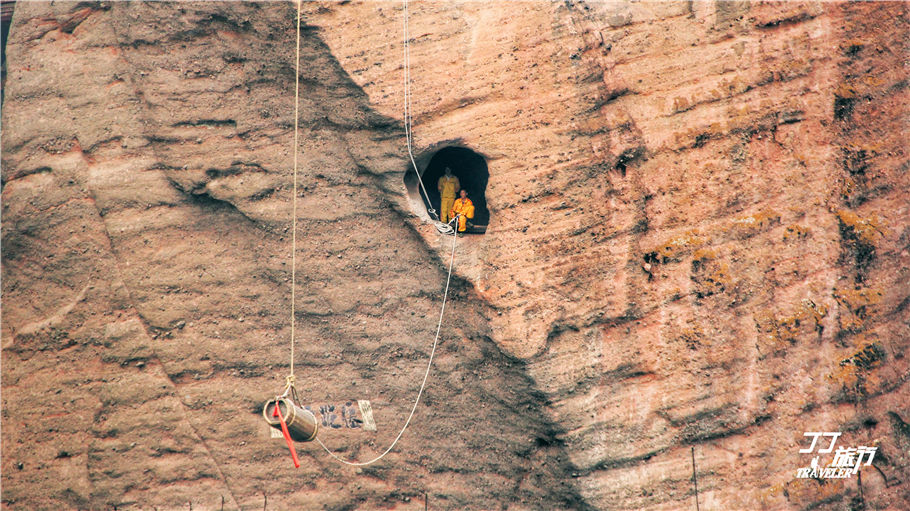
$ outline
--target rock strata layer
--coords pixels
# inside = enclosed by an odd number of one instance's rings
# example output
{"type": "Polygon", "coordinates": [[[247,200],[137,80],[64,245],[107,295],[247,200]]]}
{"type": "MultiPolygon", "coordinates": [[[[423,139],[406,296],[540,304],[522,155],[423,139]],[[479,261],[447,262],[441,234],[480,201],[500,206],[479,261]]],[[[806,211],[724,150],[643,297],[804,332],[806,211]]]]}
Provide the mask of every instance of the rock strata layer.
{"type": "MultiPolygon", "coordinates": [[[[801,509],[822,506],[907,506],[907,438],[901,433],[908,418],[908,232],[907,79],[907,3],[750,2],[527,2],[503,7],[489,2],[413,3],[410,13],[414,130],[419,155],[445,144],[465,145],[489,158],[491,226],[473,248],[480,256],[460,268],[497,314],[489,317],[495,343],[525,362],[539,390],[552,402],[551,413],[580,476],[581,494],[598,509],[680,509],[693,505],[691,446],[695,448],[701,504],[708,509],[801,509]],[[830,482],[796,480],[796,469],[812,461],[799,453],[805,431],[842,431],[841,446],[876,444],[884,456],[864,478],[862,496],[856,480],[830,482]]],[[[400,43],[393,37],[404,13],[387,5],[361,3],[311,12],[329,47],[379,111],[393,117],[400,109],[400,43]]]]}
{"type": "MultiPolygon", "coordinates": [[[[569,475],[574,471],[523,363],[498,349],[469,282],[454,278],[445,328],[420,410],[394,451],[378,464],[359,469],[337,464],[315,444],[298,445],[303,466],[295,471],[283,440],[272,440],[260,412],[264,401],[282,390],[289,363],[294,121],[294,10],[291,4],[114,3],[88,7],[71,3],[18,5],[8,52],[12,64],[3,112],[3,503],[5,509],[220,509],[350,509],[414,508],[428,493],[434,505],[474,510],[505,502],[556,509],[584,507],[569,475]]],[[[300,171],[298,176],[295,377],[304,401],[312,406],[370,399],[379,431],[340,428],[340,409],[322,428],[319,437],[342,457],[365,461],[384,451],[406,419],[426,368],[446,279],[446,263],[430,252],[397,203],[404,165],[400,123],[376,112],[308,25],[302,36],[300,171]]]]}
{"type": "Polygon", "coordinates": [[[306,401],[316,404],[371,399],[379,432],[324,427],[320,437],[343,456],[368,460],[393,440],[417,393],[433,338],[451,246],[414,210],[404,182],[402,5],[382,2],[304,3],[295,275],[291,271],[294,117],[294,5],[275,3],[17,3],[9,39],[3,109],[2,500],[8,509],[219,509],[411,509],[464,509],[677,509],[693,507],[692,448],[702,509],[880,509],[910,507],[910,402],[907,351],[910,340],[910,182],[907,178],[908,28],[906,3],[569,2],[415,2],[408,7],[416,157],[423,163],[442,146],[468,147],[488,160],[488,233],[460,239],[452,297],[424,403],[396,449],[382,462],[361,470],[339,465],[313,445],[300,446],[302,469],[294,471],[283,441],[271,439],[260,414],[262,402],[280,390],[289,368],[291,280],[296,280],[295,375],[306,401]],[[813,458],[800,453],[807,431],[842,431],[839,446],[877,446],[876,461],[857,478],[825,481],[795,477],[813,458]]]}

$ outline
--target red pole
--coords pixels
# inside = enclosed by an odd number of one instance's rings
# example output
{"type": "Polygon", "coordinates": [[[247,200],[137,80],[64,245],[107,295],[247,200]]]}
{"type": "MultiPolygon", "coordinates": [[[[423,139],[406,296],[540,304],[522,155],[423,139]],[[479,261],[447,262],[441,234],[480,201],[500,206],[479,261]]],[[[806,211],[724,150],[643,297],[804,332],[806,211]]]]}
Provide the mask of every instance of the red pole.
{"type": "Polygon", "coordinates": [[[284,419],[280,411],[280,402],[276,400],[275,405],[275,410],[272,415],[279,418],[283,434],[292,456],[293,462],[296,469],[300,466],[298,457],[284,419]]]}

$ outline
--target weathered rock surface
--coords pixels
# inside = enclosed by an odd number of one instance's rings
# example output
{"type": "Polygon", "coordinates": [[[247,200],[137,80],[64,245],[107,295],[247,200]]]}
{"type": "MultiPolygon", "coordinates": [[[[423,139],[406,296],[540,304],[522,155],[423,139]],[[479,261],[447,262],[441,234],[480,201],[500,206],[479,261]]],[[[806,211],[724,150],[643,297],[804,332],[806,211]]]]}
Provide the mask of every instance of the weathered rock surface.
{"type": "MultiPolygon", "coordinates": [[[[294,67],[294,6],[282,4],[17,4],[7,51],[9,67],[3,109],[3,505],[11,509],[206,508],[258,508],[266,497],[275,509],[421,509],[424,491],[440,509],[676,509],[693,507],[691,449],[695,447],[701,507],[707,509],[901,508],[910,506],[908,360],[910,332],[910,183],[907,178],[907,4],[898,3],[553,3],[419,2],[410,5],[411,67],[416,144],[420,157],[448,144],[466,146],[488,157],[489,233],[462,241],[454,300],[424,404],[388,461],[360,471],[336,464],[318,449],[302,446],[303,468],[293,471],[283,443],[269,439],[259,414],[261,402],[279,389],[288,370],[294,67]],[[864,468],[862,497],[855,479],[833,482],[795,479],[804,431],[842,431],[841,446],[877,445],[875,467],[864,468]]],[[[313,402],[372,399],[379,432],[326,431],[326,444],[363,460],[384,449],[407,414],[424,370],[445,278],[447,242],[411,212],[403,180],[401,5],[368,2],[305,4],[297,252],[297,379],[313,402]]]]}
{"type": "MultiPolygon", "coordinates": [[[[502,501],[532,507],[573,508],[580,499],[569,482],[572,469],[542,408],[545,402],[518,361],[498,351],[468,283],[456,279],[445,331],[423,405],[396,450],[380,463],[360,471],[337,464],[313,444],[300,447],[304,465],[295,472],[283,441],[270,440],[260,412],[263,401],[281,390],[289,366],[292,192],[294,11],[291,4],[117,4],[105,6],[22,4],[17,10],[9,52],[12,68],[4,109],[3,501],[11,509],[150,509],[219,508],[260,508],[267,497],[269,509],[413,508],[426,491],[439,506],[477,510],[502,501]]],[[[357,398],[372,400],[379,432],[322,430],[323,441],[346,456],[365,461],[392,442],[416,395],[432,343],[446,270],[395,207],[404,164],[399,123],[375,113],[309,27],[303,37],[301,169],[298,188],[296,377],[306,401],[315,404],[357,398]]]]}
{"type": "MultiPolygon", "coordinates": [[[[907,450],[888,413],[907,419],[908,272],[907,39],[906,4],[693,2],[668,3],[530,2],[505,9],[490,3],[415,3],[410,22],[416,146],[432,149],[439,141],[454,140],[489,157],[491,222],[477,261],[462,268],[497,314],[489,318],[495,342],[528,363],[531,376],[552,402],[552,416],[581,475],[582,496],[597,508],[682,508],[692,503],[690,446],[696,446],[702,504],[709,509],[799,508],[859,498],[856,483],[798,485],[793,467],[809,465],[797,452],[804,430],[847,431],[842,442],[880,442],[881,472],[866,475],[866,506],[907,506],[907,450]]],[[[398,9],[366,3],[313,11],[327,43],[379,111],[391,116],[399,109],[398,43],[387,36],[401,20],[398,9]]]]}

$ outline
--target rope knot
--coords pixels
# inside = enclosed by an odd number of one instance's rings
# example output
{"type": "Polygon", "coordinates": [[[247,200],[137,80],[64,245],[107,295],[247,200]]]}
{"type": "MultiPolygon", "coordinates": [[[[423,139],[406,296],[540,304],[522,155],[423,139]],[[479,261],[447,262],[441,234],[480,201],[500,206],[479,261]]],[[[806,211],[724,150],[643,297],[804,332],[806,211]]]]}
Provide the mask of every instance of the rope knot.
{"type": "Polygon", "coordinates": [[[292,373],[286,377],[286,382],[284,390],[282,394],[277,398],[282,398],[286,397],[293,392],[296,396],[295,377],[292,373]]]}

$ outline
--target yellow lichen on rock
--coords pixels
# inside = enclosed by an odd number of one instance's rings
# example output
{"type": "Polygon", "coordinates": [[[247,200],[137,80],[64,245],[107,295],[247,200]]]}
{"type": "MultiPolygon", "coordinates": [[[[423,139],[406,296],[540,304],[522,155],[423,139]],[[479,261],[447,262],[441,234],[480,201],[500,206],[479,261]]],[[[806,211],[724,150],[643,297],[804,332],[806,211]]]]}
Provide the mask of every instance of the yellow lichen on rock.
{"type": "Polygon", "coordinates": [[[828,312],[827,307],[817,304],[813,301],[807,299],[794,308],[793,312],[782,317],[776,317],[771,311],[765,311],[754,318],[758,331],[767,334],[765,338],[773,349],[779,349],[783,343],[795,344],[803,337],[813,332],[819,332],[822,327],[822,319],[826,317],[828,312]]]}
{"type": "Polygon", "coordinates": [[[844,492],[844,485],[843,480],[839,479],[794,479],[787,483],[784,491],[789,501],[802,509],[807,509],[812,508],[841,494],[844,492]]]}
{"type": "Polygon", "coordinates": [[[839,209],[836,214],[842,226],[847,233],[854,235],[857,241],[870,245],[874,245],[877,240],[887,233],[884,223],[878,216],[874,215],[868,218],[862,218],[851,210],[843,209],[839,209]]]}
{"type": "Polygon", "coordinates": [[[887,355],[884,346],[874,337],[868,337],[864,335],[854,337],[853,347],[848,351],[849,355],[840,361],[835,369],[828,375],[828,379],[834,383],[842,396],[854,396],[874,394],[881,389],[882,379],[873,371],[883,365],[887,355]]]}
{"type": "Polygon", "coordinates": [[[880,289],[872,288],[855,287],[851,288],[834,288],[832,295],[841,307],[838,317],[840,330],[845,331],[859,331],[864,327],[867,319],[877,311],[876,306],[881,302],[883,294],[880,289]]]}
{"type": "Polygon", "coordinates": [[[695,295],[700,298],[722,293],[733,287],[733,280],[730,274],[729,265],[723,261],[718,261],[715,250],[708,248],[700,248],[693,255],[691,278],[695,285],[695,295]]]}
{"type": "Polygon", "coordinates": [[[658,248],[654,251],[662,262],[679,262],[683,256],[691,251],[704,245],[705,241],[698,232],[693,230],[680,235],[660,244],[658,248]]]}
{"type": "Polygon", "coordinates": [[[728,228],[731,232],[740,237],[750,237],[755,235],[769,227],[779,222],[781,215],[775,211],[770,209],[766,209],[754,214],[734,218],[728,228]]]}
{"type": "Polygon", "coordinates": [[[704,338],[704,334],[700,327],[694,325],[682,329],[676,337],[677,341],[685,344],[687,348],[694,350],[702,346],[702,339],[704,338]]]}
{"type": "Polygon", "coordinates": [[[795,224],[788,225],[783,236],[783,241],[799,240],[803,239],[809,236],[810,230],[808,227],[803,226],[795,224]]]}

